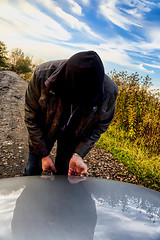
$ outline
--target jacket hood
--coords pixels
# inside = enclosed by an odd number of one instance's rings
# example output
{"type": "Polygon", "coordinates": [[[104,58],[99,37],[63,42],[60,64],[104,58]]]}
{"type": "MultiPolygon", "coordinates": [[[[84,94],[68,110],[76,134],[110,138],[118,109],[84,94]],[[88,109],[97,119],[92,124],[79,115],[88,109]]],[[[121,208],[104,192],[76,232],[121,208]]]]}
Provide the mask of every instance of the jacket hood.
{"type": "Polygon", "coordinates": [[[57,94],[61,96],[65,103],[70,103],[80,105],[89,106],[93,106],[101,104],[106,98],[104,87],[104,69],[103,64],[100,58],[96,52],[92,51],[88,51],[84,52],[80,52],[74,55],[70,58],[63,64],[57,69],[57,73],[53,73],[56,74],[58,79],[54,82],[51,74],[51,78],[47,80],[45,84],[49,87],[53,89],[57,94]]]}

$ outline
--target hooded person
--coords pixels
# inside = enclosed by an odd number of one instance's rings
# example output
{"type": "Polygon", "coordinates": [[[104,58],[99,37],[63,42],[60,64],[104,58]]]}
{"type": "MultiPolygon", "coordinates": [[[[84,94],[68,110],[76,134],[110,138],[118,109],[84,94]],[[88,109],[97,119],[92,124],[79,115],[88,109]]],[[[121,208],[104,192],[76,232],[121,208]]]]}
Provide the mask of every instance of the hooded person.
{"type": "Polygon", "coordinates": [[[117,85],[105,74],[103,64],[97,53],[93,51],[86,51],[77,53],[67,60],[61,60],[44,63],[36,67],[34,74],[28,85],[25,100],[25,121],[29,134],[29,156],[27,164],[25,168],[24,175],[39,175],[42,171],[54,171],[60,174],[70,175],[74,173],[78,174],[87,173],[87,167],[83,161],[83,157],[90,151],[94,144],[99,139],[101,134],[106,131],[114,116],[116,98],[118,93],[117,85]],[[49,155],[56,140],[57,142],[57,150],[55,162],[55,167],[49,155]]]}
{"type": "Polygon", "coordinates": [[[103,64],[100,58],[97,53],[93,51],[87,52],[81,52],[74,55],[64,64],[56,76],[54,72],[53,74],[45,83],[46,86],[54,91],[65,100],[66,103],[75,104],[81,106],[92,105],[90,106],[98,105],[103,102],[105,98],[104,83],[104,69],[103,64]]]}

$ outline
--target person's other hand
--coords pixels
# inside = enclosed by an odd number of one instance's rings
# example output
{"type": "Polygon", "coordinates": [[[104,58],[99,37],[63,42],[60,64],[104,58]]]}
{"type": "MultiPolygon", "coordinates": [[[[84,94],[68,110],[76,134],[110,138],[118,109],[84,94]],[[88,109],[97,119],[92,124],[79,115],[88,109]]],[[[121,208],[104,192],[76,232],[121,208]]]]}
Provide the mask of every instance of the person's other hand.
{"type": "Polygon", "coordinates": [[[56,172],[56,169],[51,158],[49,156],[45,156],[47,157],[42,158],[42,168],[44,172],[56,172]]]}
{"type": "Polygon", "coordinates": [[[84,174],[87,174],[87,166],[83,161],[83,159],[78,155],[74,155],[74,153],[71,159],[70,158],[69,167],[68,176],[80,176],[84,174]]]}

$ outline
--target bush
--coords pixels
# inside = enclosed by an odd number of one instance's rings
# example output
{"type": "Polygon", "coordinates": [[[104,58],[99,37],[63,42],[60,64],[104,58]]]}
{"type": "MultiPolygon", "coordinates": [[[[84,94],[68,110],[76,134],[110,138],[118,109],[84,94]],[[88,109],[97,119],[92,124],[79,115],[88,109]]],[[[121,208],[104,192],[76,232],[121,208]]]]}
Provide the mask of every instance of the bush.
{"type": "Polygon", "coordinates": [[[110,73],[111,78],[118,84],[119,88],[119,92],[116,105],[116,112],[114,120],[114,124],[117,124],[120,128],[125,130],[128,134],[129,139],[136,142],[140,145],[146,147],[151,151],[158,154],[160,151],[160,96],[159,92],[148,90],[151,85],[151,80],[148,75],[144,78],[140,77],[138,73],[134,73],[130,75],[127,74],[127,72],[120,72],[118,73],[115,71],[110,73]]]}

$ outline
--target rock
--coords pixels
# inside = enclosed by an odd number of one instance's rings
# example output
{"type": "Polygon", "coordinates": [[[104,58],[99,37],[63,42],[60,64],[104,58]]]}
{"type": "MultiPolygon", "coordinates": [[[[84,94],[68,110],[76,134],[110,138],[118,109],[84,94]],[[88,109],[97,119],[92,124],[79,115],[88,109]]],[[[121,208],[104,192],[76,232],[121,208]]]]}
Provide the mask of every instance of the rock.
{"type": "Polygon", "coordinates": [[[27,133],[23,118],[24,114],[24,99],[25,93],[27,86],[27,82],[21,78],[15,73],[10,71],[1,71],[0,74],[0,119],[1,123],[0,130],[1,134],[0,143],[1,149],[0,154],[0,158],[3,159],[5,158],[6,160],[2,162],[0,170],[0,178],[7,177],[12,177],[17,175],[21,175],[25,162],[22,167],[21,162],[22,155],[26,163],[27,159],[27,133]],[[19,149],[19,145],[23,142],[24,144],[23,148],[19,149]],[[14,164],[16,161],[16,167],[14,164]],[[9,168],[11,169],[9,172],[9,168]]]}

